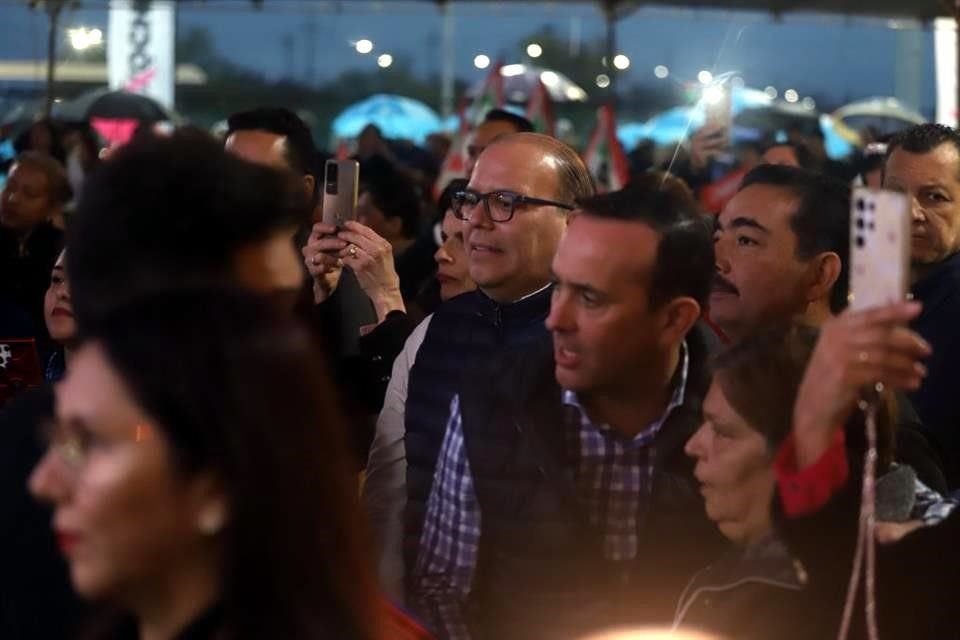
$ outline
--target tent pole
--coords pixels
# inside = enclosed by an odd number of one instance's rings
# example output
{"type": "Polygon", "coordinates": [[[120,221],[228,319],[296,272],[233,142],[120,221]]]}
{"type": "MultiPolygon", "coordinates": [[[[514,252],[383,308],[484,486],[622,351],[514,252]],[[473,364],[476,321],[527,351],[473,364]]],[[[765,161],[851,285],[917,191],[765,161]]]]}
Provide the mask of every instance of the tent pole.
{"type": "Polygon", "coordinates": [[[55,80],[56,48],[58,32],[59,18],[64,4],[63,0],[50,0],[46,5],[48,16],[47,66],[46,73],[46,95],[42,114],[45,119],[50,117],[55,98],[55,80]]]}
{"type": "MultiPolygon", "coordinates": [[[[610,85],[608,93],[608,102],[616,108],[617,85],[618,81],[617,70],[612,61],[616,55],[616,15],[615,6],[618,0],[603,0],[603,8],[606,30],[606,42],[605,53],[606,67],[605,71],[610,79],[610,85]]],[[[960,4],[960,0],[956,1],[960,4]]]]}
{"type": "Polygon", "coordinates": [[[953,120],[960,125],[960,0],[954,0],[953,7],[953,12],[956,25],[956,40],[957,70],[956,68],[957,79],[956,89],[958,98],[957,105],[957,111],[955,111],[953,120]]]}

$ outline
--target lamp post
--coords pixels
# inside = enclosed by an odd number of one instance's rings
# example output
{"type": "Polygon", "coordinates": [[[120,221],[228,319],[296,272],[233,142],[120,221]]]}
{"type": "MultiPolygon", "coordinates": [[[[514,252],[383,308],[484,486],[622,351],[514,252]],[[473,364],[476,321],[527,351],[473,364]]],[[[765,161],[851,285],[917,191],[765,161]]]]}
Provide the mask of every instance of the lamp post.
{"type": "Polygon", "coordinates": [[[29,0],[29,5],[32,10],[41,7],[46,11],[48,19],[47,61],[46,78],[46,95],[42,115],[46,118],[50,116],[55,95],[55,77],[56,49],[59,19],[69,0],[29,0]]]}

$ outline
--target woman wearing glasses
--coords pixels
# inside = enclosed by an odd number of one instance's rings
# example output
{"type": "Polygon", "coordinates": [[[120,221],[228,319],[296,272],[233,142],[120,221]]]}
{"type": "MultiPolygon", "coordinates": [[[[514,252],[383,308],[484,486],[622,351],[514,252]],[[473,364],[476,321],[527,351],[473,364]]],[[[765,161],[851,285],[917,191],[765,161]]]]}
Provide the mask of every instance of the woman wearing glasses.
{"type": "Polygon", "coordinates": [[[183,292],[136,302],[109,315],[77,348],[67,378],[57,387],[56,417],[47,451],[30,478],[31,492],[54,506],[53,525],[76,590],[83,598],[111,603],[117,610],[92,637],[153,639],[378,638],[383,621],[362,551],[362,536],[352,503],[355,487],[346,467],[342,428],[334,403],[303,330],[259,301],[226,292],[183,292]]]}

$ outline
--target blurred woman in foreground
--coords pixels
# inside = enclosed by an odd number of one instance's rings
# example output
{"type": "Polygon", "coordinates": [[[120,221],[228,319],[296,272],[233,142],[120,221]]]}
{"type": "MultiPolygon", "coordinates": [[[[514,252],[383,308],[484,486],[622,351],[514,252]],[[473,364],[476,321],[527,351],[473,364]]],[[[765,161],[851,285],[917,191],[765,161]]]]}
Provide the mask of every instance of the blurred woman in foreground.
{"type": "Polygon", "coordinates": [[[347,472],[342,427],[335,405],[304,331],[261,301],[230,292],[189,291],[138,301],[109,314],[75,350],[69,373],[56,390],[56,419],[50,433],[50,446],[30,478],[31,491],[54,506],[53,526],[70,567],[72,583],[81,596],[115,605],[118,611],[93,637],[159,639],[378,638],[383,617],[363,555],[363,537],[354,507],[355,483],[347,472]]]}

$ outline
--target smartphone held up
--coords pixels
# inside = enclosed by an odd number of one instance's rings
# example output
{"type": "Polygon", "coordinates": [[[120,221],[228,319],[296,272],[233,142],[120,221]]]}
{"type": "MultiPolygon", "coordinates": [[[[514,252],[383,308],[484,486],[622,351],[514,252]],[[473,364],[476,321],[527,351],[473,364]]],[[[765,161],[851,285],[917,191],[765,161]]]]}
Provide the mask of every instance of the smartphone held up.
{"type": "Polygon", "coordinates": [[[850,234],[850,275],[849,302],[851,309],[860,310],[901,302],[906,299],[910,282],[911,210],[909,198],[902,193],[864,188],[855,188],[851,199],[850,234]]]}
{"type": "Polygon", "coordinates": [[[322,203],[324,223],[336,226],[338,230],[343,228],[345,222],[357,219],[357,214],[359,171],[359,163],[354,160],[328,160],[325,165],[323,199],[322,203]]]}

